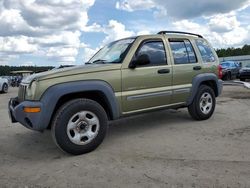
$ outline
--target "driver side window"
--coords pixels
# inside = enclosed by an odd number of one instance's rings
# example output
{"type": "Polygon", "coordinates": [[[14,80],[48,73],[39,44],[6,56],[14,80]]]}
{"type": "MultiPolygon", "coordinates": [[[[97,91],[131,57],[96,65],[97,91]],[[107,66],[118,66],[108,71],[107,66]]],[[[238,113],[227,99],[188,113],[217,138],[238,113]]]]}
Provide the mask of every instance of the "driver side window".
{"type": "Polygon", "coordinates": [[[166,55],[164,45],[162,41],[146,41],[148,42],[144,42],[139,48],[139,49],[135,55],[133,59],[138,59],[138,57],[143,56],[147,56],[149,60],[149,64],[143,66],[153,66],[162,65],[166,65],[167,63],[166,55]]]}

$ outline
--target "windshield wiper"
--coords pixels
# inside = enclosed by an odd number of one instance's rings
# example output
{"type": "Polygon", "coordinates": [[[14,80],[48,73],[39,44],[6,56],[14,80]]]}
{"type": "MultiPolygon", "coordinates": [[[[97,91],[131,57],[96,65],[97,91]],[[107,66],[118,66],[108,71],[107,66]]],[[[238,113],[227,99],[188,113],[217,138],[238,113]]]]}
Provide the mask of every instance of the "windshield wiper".
{"type": "Polygon", "coordinates": [[[96,64],[103,64],[107,63],[107,60],[99,59],[96,60],[91,63],[96,64]]]}

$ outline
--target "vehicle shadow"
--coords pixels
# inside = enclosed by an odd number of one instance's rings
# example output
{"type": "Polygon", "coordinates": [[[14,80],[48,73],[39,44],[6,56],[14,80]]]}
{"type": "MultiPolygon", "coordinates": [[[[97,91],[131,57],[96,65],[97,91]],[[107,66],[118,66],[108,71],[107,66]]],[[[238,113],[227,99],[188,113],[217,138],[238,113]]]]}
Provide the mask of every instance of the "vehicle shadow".
{"type": "MultiPolygon", "coordinates": [[[[184,126],[186,122],[194,121],[189,117],[186,109],[182,109],[178,110],[165,110],[156,112],[152,112],[129,117],[118,120],[111,122],[108,131],[108,133],[104,141],[104,148],[108,149],[113,146],[108,143],[114,143],[118,139],[132,134],[136,134],[142,132],[146,134],[151,131],[157,129],[161,129],[167,126],[184,126]]],[[[21,132],[11,136],[6,136],[6,143],[8,138],[8,144],[0,145],[1,150],[5,157],[11,156],[12,159],[16,158],[25,160],[29,160],[31,159],[36,161],[45,160],[55,160],[71,156],[73,156],[63,152],[55,145],[53,141],[49,130],[44,131],[43,133],[35,132],[30,130],[22,129],[21,132]]],[[[98,152],[102,150],[102,144],[96,151],[94,152],[98,152]]]]}

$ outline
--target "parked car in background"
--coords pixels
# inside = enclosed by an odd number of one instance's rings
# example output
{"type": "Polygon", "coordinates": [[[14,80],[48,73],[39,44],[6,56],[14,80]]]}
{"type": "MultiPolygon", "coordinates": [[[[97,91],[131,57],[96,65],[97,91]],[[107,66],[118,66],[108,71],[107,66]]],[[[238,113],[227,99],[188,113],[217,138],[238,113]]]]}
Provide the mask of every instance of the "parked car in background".
{"type": "Polygon", "coordinates": [[[250,64],[249,64],[244,67],[240,69],[239,73],[239,77],[241,81],[245,81],[246,79],[250,79],[250,64]]]}
{"type": "Polygon", "coordinates": [[[0,77],[0,92],[3,93],[7,93],[8,91],[9,84],[8,83],[8,79],[0,77]]]}
{"type": "Polygon", "coordinates": [[[240,68],[241,68],[239,64],[233,61],[223,61],[225,62],[221,62],[220,64],[222,68],[222,72],[223,76],[222,79],[225,80],[229,80],[234,79],[239,77],[239,72],[240,68]]]}

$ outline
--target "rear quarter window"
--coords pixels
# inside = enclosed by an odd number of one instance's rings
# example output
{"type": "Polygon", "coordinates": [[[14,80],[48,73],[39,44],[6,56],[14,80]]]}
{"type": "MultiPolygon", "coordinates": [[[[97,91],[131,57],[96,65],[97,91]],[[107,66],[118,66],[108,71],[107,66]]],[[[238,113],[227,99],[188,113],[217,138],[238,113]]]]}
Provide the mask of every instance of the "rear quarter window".
{"type": "Polygon", "coordinates": [[[216,60],[215,55],[214,57],[213,51],[209,45],[205,40],[198,39],[196,40],[195,41],[197,46],[200,52],[203,62],[206,63],[215,62],[216,60]]]}

